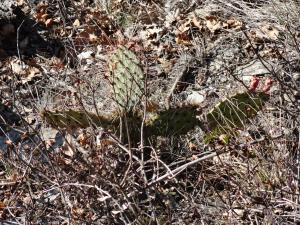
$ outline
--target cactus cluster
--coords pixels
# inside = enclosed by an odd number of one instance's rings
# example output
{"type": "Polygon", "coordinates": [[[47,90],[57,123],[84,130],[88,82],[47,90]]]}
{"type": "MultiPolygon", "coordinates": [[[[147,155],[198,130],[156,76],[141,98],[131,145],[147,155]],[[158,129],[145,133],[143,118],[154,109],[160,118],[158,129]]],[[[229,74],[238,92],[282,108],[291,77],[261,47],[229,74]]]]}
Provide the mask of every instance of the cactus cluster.
{"type": "MultiPolygon", "coordinates": [[[[126,118],[126,125],[132,133],[131,136],[138,137],[139,128],[143,120],[143,113],[138,110],[135,106],[139,103],[144,93],[144,84],[145,80],[143,71],[140,60],[134,53],[124,46],[120,46],[111,57],[109,62],[110,80],[114,94],[114,99],[119,106],[119,110],[109,115],[102,114],[98,115],[81,110],[75,110],[51,111],[43,110],[42,117],[55,127],[70,128],[86,127],[93,124],[118,132],[126,133],[125,126],[121,126],[124,130],[120,130],[120,125],[119,118],[126,118]]],[[[234,95],[225,99],[214,106],[206,115],[206,134],[204,138],[204,142],[208,142],[222,134],[228,134],[233,135],[234,128],[241,127],[261,109],[264,102],[268,99],[269,95],[263,92],[243,92],[234,95]]],[[[148,136],[162,136],[179,135],[184,134],[191,130],[198,125],[202,125],[202,123],[197,117],[197,108],[185,105],[174,108],[167,109],[157,112],[148,113],[145,122],[145,130],[148,136]]]]}
{"type": "Polygon", "coordinates": [[[114,99],[120,107],[120,111],[125,112],[131,111],[140,100],[144,93],[144,75],[140,60],[138,58],[134,53],[124,46],[120,46],[112,56],[109,63],[110,80],[114,94],[114,99]]]}

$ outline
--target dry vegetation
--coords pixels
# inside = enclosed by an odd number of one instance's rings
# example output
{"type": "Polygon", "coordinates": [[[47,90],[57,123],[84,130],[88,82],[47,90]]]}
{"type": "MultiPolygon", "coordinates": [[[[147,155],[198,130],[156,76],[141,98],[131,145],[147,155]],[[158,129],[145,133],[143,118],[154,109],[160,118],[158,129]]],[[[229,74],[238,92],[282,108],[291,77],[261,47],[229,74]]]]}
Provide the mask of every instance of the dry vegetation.
{"type": "MultiPolygon", "coordinates": [[[[300,3],[296,0],[281,1],[277,0],[245,0],[119,1],[109,0],[79,1],[59,0],[35,1],[17,0],[16,4],[24,14],[8,19],[0,19],[0,93],[1,97],[0,114],[0,224],[254,224],[300,224],[300,164],[300,142],[299,138],[300,108],[300,3]],[[78,110],[84,114],[92,113],[109,115],[118,108],[110,82],[110,59],[119,46],[128,46],[140,60],[146,79],[145,91],[140,105],[144,120],[140,125],[125,117],[124,127],[118,130],[104,127],[92,122],[80,128],[69,120],[64,125],[45,120],[46,111],[78,110]],[[268,93],[268,100],[256,115],[233,129],[235,133],[214,135],[208,143],[205,138],[208,131],[205,115],[225,98],[253,88],[253,75],[260,79],[257,91],[267,87],[264,82],[272,80],[273,84],[268,93]],[[154,135],[144,129],[150,111],[158,111],[165,107],[176,108],[183,104],[192,104],[198,115],[199,125],[182,134],[175,129],[154,135]],[[148,109],[143,107],[147,101],[148,109]]],[[[183,118],[183,123],[190,123],[189,118],[183,118]]]]}

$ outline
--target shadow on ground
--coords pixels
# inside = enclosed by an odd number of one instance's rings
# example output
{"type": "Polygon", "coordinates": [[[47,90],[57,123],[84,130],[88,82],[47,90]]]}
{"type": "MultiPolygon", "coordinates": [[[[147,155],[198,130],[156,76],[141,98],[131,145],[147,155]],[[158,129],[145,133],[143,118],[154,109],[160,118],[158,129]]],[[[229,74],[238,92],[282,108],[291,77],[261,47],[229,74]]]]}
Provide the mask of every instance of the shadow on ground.
{"type": "Polygon", "coordinates": [[[37,54],[42,56],[46,58],[50,58],[53,56],[60,56],[63,46],[59,41],[55,39],[47,38],[48,33],[47,29],[33,19],[28,17],[24,13],[20,8],[16,7],[13,11],[15,16],[12,18],[0,18],[0,57],[2,60],[10,56],[20,56],[24,59],[30,58],[36,56],[37,54]]]}

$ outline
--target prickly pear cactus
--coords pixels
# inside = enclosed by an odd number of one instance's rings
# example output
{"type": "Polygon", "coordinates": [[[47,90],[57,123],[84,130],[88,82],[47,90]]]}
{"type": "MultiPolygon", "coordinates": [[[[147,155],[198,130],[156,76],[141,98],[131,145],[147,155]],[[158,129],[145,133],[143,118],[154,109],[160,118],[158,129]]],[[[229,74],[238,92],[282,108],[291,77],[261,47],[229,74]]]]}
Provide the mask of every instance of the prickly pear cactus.
{"type": "Polygon", "coordinates": [[[253,118],[262,107],[264,102],[268,100],[269,96],[268,94],[261,92],[256,93],[246,92],[238,93],[218,103],[207,113],[206,117],[208,129],[209,131],[204,139],[206,143],[210,141],[217,136],[224,133],[232,135],[234,132],[232,128],[243,127],[246,122],[251,118],[253,118]]]}
{"type": "Polygon", "coordinates": [[[134,53],[124,46],[120,46],[112,56],[111,56],[109,64],[110,77],[110,81],[112,85],[114,96],[116,102],[120,107],[120,112],[127,112],[131,111],[140,100],[144,92],[144,75],[140,60],[137,57],[134,53]]]}
{"type": "MultiPolygon", "coordinates": [[[[69,129],[73,129],[81,127],[87,127],[93,124],[119,132],[126,134],[126,130],[121,130],[126,127],[119,123],[119,118],[126,118],[126,126],[128,125],[131,137],[136,137],[140,138],[140,126],[143,120],[143,112],[139,110],[135,107],[141,99],[144,93],[144,84],[145,80],[143,71],[140,61],[135,54],[124,46],[120,46],[111,57],[109,62],[110,80],[114,94],[115,101],[119,106],[119,110],[109,115],[98,115],[80,110],[70,110],[50,111],[44,110],[42,113],[42,117],[53,126],[69,129]],[[117,129],[121,127],[122,129],[117,129]]],[[[185,134],[201,122],[197,118],[197,112],[196,108],[189,106],[181,106],[178,107],[151,113],[144,122],[147,135],[152,136],[165,136],[185,134]]]]}
{"type": "MultiPolygon", "coordinates": [[[[189,106],[183,106],[185,107],[173,108],[158,113],[154,113],[145,120],[145,129],[148,136],[162,136],[179,135],[184,134],[191,130],[196,126],[199,125],[199,121],[197,117],[197,109],[189,106]]],[[[113,113],[109,115],[98,115],[78,110],[68,110],[54,111],[44,110],[41,115],[48,123],[54,127],[66,128],[67,129],[85,128],[93,124],[117,132],[119,131],[119,124],[118,113],[113,113]]],[[[130,135],[139,137],[139,127],[142,121],[143,115],[136,113],[132,113],[127,119],[132,132],[137,132],[130,135]]],[[[126,132],[124,129],[122,132],[126,132]]]]}
{"type": "Polygon", "coordinates": [[[54,127],[66,128],[71,129],[81,128],[85,128],[93,124],[104,127],[105,128],[109,128],[115,126],[116,126],[116,121],[119,121],[118,120],[115,115],[97,115],[92,113],[88,113],[84,111],[80,110],[74,110],[71,109],[67,110],[55,111],[43,110],[41,114],[43,119],[44,119],[50,124],[54,127]]]}

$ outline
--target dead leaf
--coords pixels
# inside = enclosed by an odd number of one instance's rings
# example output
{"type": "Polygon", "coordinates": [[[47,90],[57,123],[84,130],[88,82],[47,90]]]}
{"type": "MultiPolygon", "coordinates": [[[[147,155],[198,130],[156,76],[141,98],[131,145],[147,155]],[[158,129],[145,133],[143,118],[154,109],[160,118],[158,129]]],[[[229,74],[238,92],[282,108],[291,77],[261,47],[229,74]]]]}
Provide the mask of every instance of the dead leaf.
{"type": "Polygon", "coordinates": [[[213,16],[207,16],[205,17],[206,21],[206,26],[212,34],[213,33],[214,33],[219,30],[223,27],[222,24],[222,23],[217,17],[213,16]]]}
{"type": "Polygon", "coordinates": [[[194,15],[192,19],[192,21],[195,27],[197,27],[201,32],[204,28],[204,26],[202,22],[200,21],[202,20],[200,20],[194,15]]]}
{"type": "Polygon", "coordinates": [[[195,143],[189,142],[188,147],[189,145],[189,150],[191,151],[195,151],[197,149],[197,145],[193,144],[195,143]]]}
{"type": "Polygon", "coordinates": [[[74,208],[76,207],[72,208],[72,212],[76,215],[74,216],[78,216],[81,217],[83,215],[84,211],[84,209],[82,208],[74,208]]]}
{"type": "Polygon", "coordinates": [[[12,146],[13,144],[13,142],[9,139],[5,141],[5,144],[9,146],[12,146]]]}
{"type": "Polygon", "coordinates": [[[87,134],[81,133],[83,134],[80,134],[77,138],[78,141],[80,145],[84,147],[89,144],[90,138],[87,134]]]}
{"type": "Polygon", "coordinates": [[[99,39],[98,38],[94,33],[90,33],[92,34],[89,34],[89,38],[90,42],[95,42],[99,39]]]}
{"type": "Polygon", "coordinates": [[[191,19],[188,20],[180,26],[178,28],[175,33],[176,37],[175,39],[177,44],[185,44],[187,45],[192,43],[190,43],[191,39],[190,30],[192,26],[191,25],[191,19]]]}
{"type": "Polygon", "coordinates": [[[52,26],[54,23],[53,19],[51,18],[48,19],[44,22],[46,27],[48,28],[52,26]]]}
{"type": "Polygon", "coordinates": [[[159,104],[153,101],[149,100],[147,103],[146,110],[148,112],[157,112],[159,108],[159,104]]]}
{"type": "Polygon", "coordinates": [[[243,23],[242,22],[235,19],[231,19],[227,20],[223,25],[223,28],[228,29],[235,29],[233,30],[241,29],[243,25],[243,23]]]}
{"type": "Polygon", "coordinates": [[[276,40],[277,40],[279,35],[279,30],[278,30],[275,28],[271,26],[267,25],[265,27],[264,25],[261,29],[261,30],[265,36],[266,35],[269,39],[276,40]]]}
{"type": "Polygon", "coordinates": [[[249,34],[251,38],[254,42],[263,42],[267,40],[273,40],[273,41],[278,39],[279,34],[279,30],[278,30],[270,25],[263,24],[265,25],[261,25],[260,28],[252,29],[249,34]]]}
{"type": "Polygon", "coordinates": [[[74,28],[75,27],[79,27],[80,26],[80,22],[77,18],[73,23],[74,28]]]}
{"type": "Polygon", "coordinates": [[[26,71],[29,67],[30,66],[26,65],[18,59],[13,59],[10,63],[11,68],[13,73],[17,74],[18,75],[26,75],[26,71]]]}

